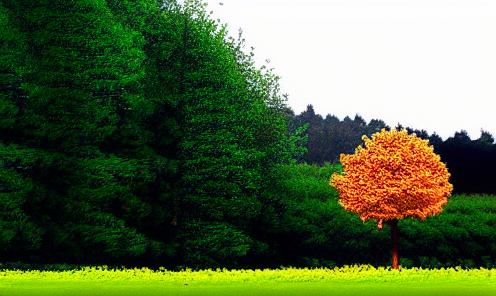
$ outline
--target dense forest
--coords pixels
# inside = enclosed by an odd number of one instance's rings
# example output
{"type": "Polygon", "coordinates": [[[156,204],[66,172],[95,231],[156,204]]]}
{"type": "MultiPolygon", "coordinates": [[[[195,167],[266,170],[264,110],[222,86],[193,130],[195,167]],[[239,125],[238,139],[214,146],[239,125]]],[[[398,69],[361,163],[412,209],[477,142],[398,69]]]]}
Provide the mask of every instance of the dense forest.
{"type": "MultiPolygon", "coordinates": [[[[279,79],[271,69],[255,67],[253,50],[246,51],[241,31],[237,39],[229,37],[226,26],[210,18],[202,1],[186,1],[183,6],[172,0],[0,0],[0,208],[0,262],[95,264],[180,268],[201,268],[278,267],[283,264],[326,265],[366,262],[382,264],[388,261],[388,235],[340,208],[337,193],[328,183],[330,176],[342,169],[338,163],[340,153],[353,153],[363,134],[370,135],[387,126],[379,119],[366,124],[358,115],[354,120],[316,116],[311,106],[300,115],[295,115],[279,91],[279,79]]],[[[492,136],[484,131],[480,139],[473,141],[462,131],[444,142],[434,135],[408,130],[429,139],[452,174],[455,189],[467,193],[494,193],[494,170],[485,169],[494,162],[495,148],[492,136]]],[[[445,249],[429,249],[429,245],[440,240],[439,236],[427,236],[419,240],[418,221],[405,221],[411,228],[410,236],[405,235],[403,243],[411,258],[437,257],[447,262],[455,257],[478,262],[494,251],[493,214],[483,206],[487,214],[474,223],[457,225],[464,234],[469,227],[486,231],[467,238],[468,234],[446,239],[445,249]],[[450,246],[454,242],[467,242],[455,250],[450,246]]],[[[432,225],[421,225],[437,232],[436,219],[432,225]]]]}

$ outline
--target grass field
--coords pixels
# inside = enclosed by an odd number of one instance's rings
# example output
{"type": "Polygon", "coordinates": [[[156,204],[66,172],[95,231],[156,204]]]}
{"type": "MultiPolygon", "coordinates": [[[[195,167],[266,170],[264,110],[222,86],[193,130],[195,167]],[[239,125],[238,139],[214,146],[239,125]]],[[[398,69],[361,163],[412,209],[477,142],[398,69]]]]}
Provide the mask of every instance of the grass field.
{"type": "Polygon", "coordinates": [[[234,283],[214,284],[204,283],[185,286],[155,281],[103,281],[99,282],[87,281],[25,280],[2,280],[0,287],[0,296],[26,296],[30,295],[51,296],[65,296],[69,295],[80,296],[86,295],[105,296],[167,295],[203,295],[207,296],[234,295],[278,295],[282,296],[301,295],[337,295],[400,296],[410,296],[414,295],[423,296],[441,296],[445,295],[454,296],[496,296],[496,285],[486,284],[478,284],[467,282],[439,283],[434,281],[419,283],[375,283],[310,282],[280,283],[270,283],[260,284],[254,283],[238,284],[234,283]]]}
{"type": "Polygon", "coordinates": [[[467,270],[459,268],[426,270],[414,268],[412,269],[392,270],[388,268],[376,268],[365,265],[330,269],[298,269],[292,268],[273,270],[214,270],[172,272],[165,270],[155,271],[147,269],[109,270],[102,268],[89,268],[64,272],[30,271],[0,271],[0,296],[43,295],[117,295],[269,295],[382,295],[406,296],[411,295],[443,295],[496,296],[496,269],[477,269],[467,270]]]}

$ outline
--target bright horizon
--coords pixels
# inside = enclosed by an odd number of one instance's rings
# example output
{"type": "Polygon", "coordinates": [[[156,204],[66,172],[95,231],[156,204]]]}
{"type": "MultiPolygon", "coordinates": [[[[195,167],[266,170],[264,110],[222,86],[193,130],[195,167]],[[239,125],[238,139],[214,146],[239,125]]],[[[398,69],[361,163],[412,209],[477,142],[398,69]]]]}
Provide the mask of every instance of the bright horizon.
{"type": "Polygon", "coordinates": [[[463,129],[467,131],[472,140],[479,139],[481,127],[496,137],[496,0],[389,0],[306,0],[209,0],[207,11],[213,11],[211,18],[227,23],[230,35],[237,38],[238,28],[242,28],[247,50],[253,45],[258,67],[264,65],[266,58],[270,60],[269,66],[280,77],[281,93],[289,95],[288,105],[299,115],[311,103],[316,113],[325,117],[328,113],[336,116],[341,120],[348,116],[353,119],[357,113],[368,123],[372,119],[380,119],[393,128],[397,123],[417,129],[425,129],[430,134],[435,132],[445,140],[463,129]]]}

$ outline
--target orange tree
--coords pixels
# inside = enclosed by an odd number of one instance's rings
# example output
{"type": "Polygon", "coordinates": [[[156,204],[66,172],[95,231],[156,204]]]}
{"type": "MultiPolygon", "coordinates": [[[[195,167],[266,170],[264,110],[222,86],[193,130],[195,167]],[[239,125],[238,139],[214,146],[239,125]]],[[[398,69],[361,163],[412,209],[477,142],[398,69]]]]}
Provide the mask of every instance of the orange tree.
{"type": "Polygon", "coordinates": [[[378,220],[378,229],[382,228],[383,221],[387,221],[391,226],[391,233],[393,249],[393,268],[398,269],[397,243],[398,239],[398,219],[409,217],[415,217],[423,220],[429,215],[442,213],[442,207],[447,204],[447,199],[450,195],[453,187],[448,181],[450,175],[447,170],[446,165],[440,161],[440,156],[436,155],[427,140],[422,140],[414,135],[408,135],[406,131],[388,131],[384,129],[379,133],[374,134],[371,141],[366,135],[362,137],[366,147],[359,146],[353,155],[341,154],[340,159],[343,169],[343,175],[335,174],[331,177],[330,184],[338,190],[340,198],[339,203],[347,210],[359,214],[362,221],[373,219],[378,220]]]}

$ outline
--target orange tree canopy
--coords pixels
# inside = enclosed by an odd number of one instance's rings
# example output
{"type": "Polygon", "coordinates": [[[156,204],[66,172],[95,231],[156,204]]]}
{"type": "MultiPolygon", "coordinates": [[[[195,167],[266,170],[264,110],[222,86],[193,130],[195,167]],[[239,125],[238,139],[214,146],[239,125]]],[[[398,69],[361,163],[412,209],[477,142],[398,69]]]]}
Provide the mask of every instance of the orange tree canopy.
{"type": "Polygon", "coordinates": [[[358,147],[355,154],[351,155],[341,154],[340,158],[344,175],[334,174],[329,183],[338,190],[340,197],[339,202],[345,209],[359,214],[362,221],[370,219],[379,220],[378,227],[382,229],[382,221],[410,217],[417,217],[423,220],[429,215],[442,213],[442,209],[451,193],[453,187],[448,181],[450,175],[447,170],[446,165],[440,161],[440,157],[433,152],[433,147],[428,145],[428,141],[420,139],[414,135],[408,135],[406,131],[388,131],[384,129],[379,133],[374,134],[371,140],[363,136],[366,148],[358,147]]]}

